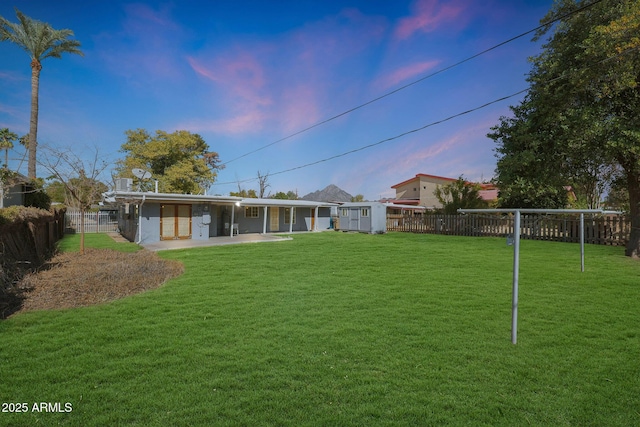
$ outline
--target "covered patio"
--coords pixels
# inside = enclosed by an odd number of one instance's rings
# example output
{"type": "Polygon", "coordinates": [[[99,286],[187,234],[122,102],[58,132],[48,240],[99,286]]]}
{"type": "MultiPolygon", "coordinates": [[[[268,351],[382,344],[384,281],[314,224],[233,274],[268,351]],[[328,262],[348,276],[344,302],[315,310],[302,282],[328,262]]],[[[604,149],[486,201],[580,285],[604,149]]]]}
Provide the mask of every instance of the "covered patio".
{"type": "Polygon", "coordinates": [[[292,240],[292,237],[272,234],[259,234],[254,233],[231,236],[225,236],[211,237],[206,240],[196,240],[192,239],[178,240],[164,240],[141,245],[147,250],[156,251],[195,248],[200,247],[217,246],[247,243],[278,242],[292,240]]]}

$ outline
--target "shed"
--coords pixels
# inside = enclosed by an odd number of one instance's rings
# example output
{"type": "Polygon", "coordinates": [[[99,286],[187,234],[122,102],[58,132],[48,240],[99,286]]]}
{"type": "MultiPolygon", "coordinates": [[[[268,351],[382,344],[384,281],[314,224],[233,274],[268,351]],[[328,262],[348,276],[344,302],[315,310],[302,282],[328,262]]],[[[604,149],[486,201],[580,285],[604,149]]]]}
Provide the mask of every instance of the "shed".
{"type": "Polygon", "coordinates": [[[386,233],[386,214],[387,208],[385,204],[378,202],[349,202],[341,205],[338,209],[338,229],[344,231],[355,231],[376,234],[386,233]]]}

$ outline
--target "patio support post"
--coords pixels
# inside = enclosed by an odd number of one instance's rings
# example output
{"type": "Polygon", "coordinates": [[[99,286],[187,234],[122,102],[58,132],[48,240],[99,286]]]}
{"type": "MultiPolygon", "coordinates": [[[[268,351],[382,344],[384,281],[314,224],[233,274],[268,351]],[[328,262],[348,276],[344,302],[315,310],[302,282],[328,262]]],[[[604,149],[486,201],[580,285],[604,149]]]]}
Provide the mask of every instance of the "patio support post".
{"type": "Polygon", "coordinates": [[[318,224],[318,220],[319,206],[316,206],[314,210],[314,226],[312,231],[317,231],[318,224]]]}
{"type": "Polygon", "coordinates": [[[234,204],[230,207],[232,207],[231,212],[232,210],[231,214],[230,233],[230,237],[234,238],[233,237],[233,232],[235,216],[235,204],[234,204]]]}
{"type": "Polygon", "coordinates": [[[292,233],[293,223],[294,212],[294,208],[292,205],[290,208],[289,229],[289,233],[292,233]]]}
{"type": "Polygon", "coordinates": [[[267,222],[267,218],[268,208],[265,204],[264,208],[264,212],[263,227],[263,234],[266,234],[267,222]]]}
{"type": "Polygon", "coordinates": [[[142,235],[142,231],[141,227],[142,223],[142,208],[144,204],[146,196],[147,195],[143,195],[142,199],[138,207],[138,234],[139,238],[138,239],[135,243],[140,244],[142,241],[143,236],[142,235]]]}

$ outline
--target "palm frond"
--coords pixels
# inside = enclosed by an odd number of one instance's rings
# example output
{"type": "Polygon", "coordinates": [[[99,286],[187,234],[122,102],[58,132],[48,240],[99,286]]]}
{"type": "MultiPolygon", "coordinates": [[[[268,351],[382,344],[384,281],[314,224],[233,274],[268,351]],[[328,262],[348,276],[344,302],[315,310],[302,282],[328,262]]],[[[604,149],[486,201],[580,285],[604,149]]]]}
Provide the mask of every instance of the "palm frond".
{"type": "Polygon", "coordinates": [[[73,30],[65,29],[57,30],[53,28],[48,24],[28,17],[16,8],[17,23],[13,23],[0,16],[0,40],[5,40],[10,41],[17,45],[29,53],[32,59],[39,61],[48,57],[61,58],[62,53],[70,53],[84,55],[80,49],[80,41],[68,39],[74,35],[73,30]]]}

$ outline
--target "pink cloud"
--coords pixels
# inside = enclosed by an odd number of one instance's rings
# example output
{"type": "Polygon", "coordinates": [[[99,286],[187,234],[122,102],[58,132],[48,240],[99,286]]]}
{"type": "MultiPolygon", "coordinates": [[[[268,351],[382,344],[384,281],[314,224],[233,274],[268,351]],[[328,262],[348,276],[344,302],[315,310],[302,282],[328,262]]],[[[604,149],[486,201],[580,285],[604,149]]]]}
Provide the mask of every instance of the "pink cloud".
{"type": "Polygon", "coordinates": [[[297,85],[286,90],[283,94],[282,99],[283,107],[282,114],[284,131],[288,133],[299,131],[305,126],[320,120],[320,114],[318,104],[317,95],[314,89],[307,85],[297,85]]]}
{"type": "Polygon", "coordinates": [[[250,113],[255,120],[277,132],[292,133],[309,126],[321,119],[321,111],[334,110],[337,100],[347,105],[351,102],[348,97],[357,91],[353,83],[355,73],[369,70],[354,71],[359,62],[352,60],[364,50],[374,48],[382,38],[387,25],[384,18],[366,16],[355,9],[345,9],[338,14],[324,18],[270,38],[238,42],[234,46],[221,50],[219,46],[208,47],[187,58],[187,63],[196,74],[210,83],[209,87],[215,100],[211,105],[225,105],[225,124],[214,118],[215,129],[233,131],[242,129],[243,118],[250,113]],[[335,93],[341,96],[336,99],[335,93]]]}
{"type": "Polygon", "coordinates": [[[202,119],[192,120],[180,123],[174,128],[179,129],[187,129],[190,131],[199,133],[208,132],[231,135],[239,135],[258,132],[262,129],[265,121],[265,114],[257,110],[253,110],[242,113],[238,113],[230,117],[221,119],[202,119]]]}
{"type": "Polygon", "coordinates": [[[438,65],[441,62],[438,60],[434,60],[430,61],[425,61],[412,64],[397,69],[388,75],[379,79],[383,88],[387,88],[398,84],[411,78],[422,74],[438,65]]]}
{"type": "Polygon", "coordinates": [[[395,38],[402,40],[407,39],[417,32],[432,32],[444,24],[455,21],[460,15],[464,8],[458,1],[449,2],[442,5],[440,0],[418,0],[413,6],[413,15],[400,19],[395,30],[395,38]]]}
{"type": "Polygon", "coordinates": [[[425,173],[455,178],[462,174],[469,179],[478,179],[483,172],[490,178],[495,166],[491,143],[485,136],[490,126],[494,124],[492,118],[483,118],[460,128],[454,128],[443,138],[434,139],[433,133],[427,130],[406,140],[402,139],[393,144],[385,146],[371,152],[366,159],[360,162],[363,166],[360,172],[365,178],[380,175],[385,175],[389,186],[410,178],[417,173],[425,173]]]}
{"type": "Polygon", "coordinates": [[[250,102],[254,105],[268,105],[272,103],[269,97],[264,95],[263,91],[266,81],[264,68],[257,59],[247,52],[240,52],[231,56],[216,58],[207,65],[202,60],[198,60],[192,57],[187,58],[190,65],[197,74],[219,85],[232,96],[239,97],[250,102]]]}

